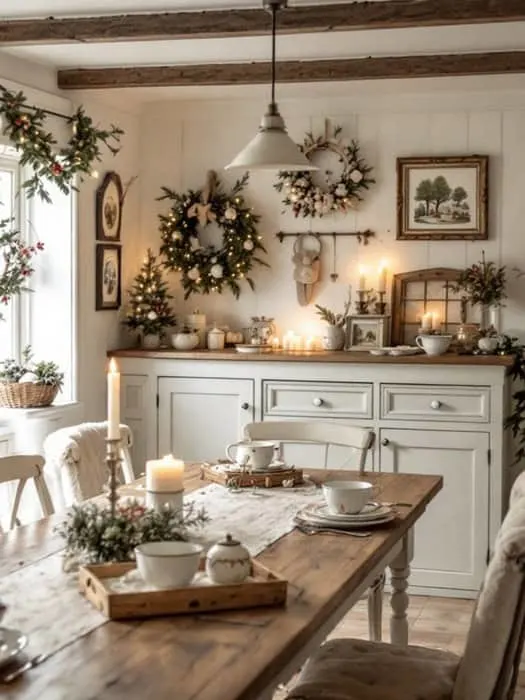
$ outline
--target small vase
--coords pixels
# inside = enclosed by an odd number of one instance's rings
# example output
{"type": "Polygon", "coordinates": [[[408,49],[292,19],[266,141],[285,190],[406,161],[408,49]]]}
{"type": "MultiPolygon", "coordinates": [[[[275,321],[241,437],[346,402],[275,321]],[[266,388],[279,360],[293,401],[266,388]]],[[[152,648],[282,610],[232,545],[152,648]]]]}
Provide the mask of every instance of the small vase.
{"type": "Polygon", "coordinates": [[[337,326],[327,325],[323,335],[323,346],[325,350],[334,351],[342,350],[344,345],[345,335],[343,328],[337,326]]]}
{"type": "Polygon", "coordinates": [[[151,350],[159,348],[160,344],[160,334],[144,334],[142,338],[142,346],[144,349],[151,350]]]}
{"type": "Polygon", "coordinates": [[[492,305],[482,305],[481,308],[480,325],[480,329],[483,330],[493,329],[496,331],[498,330],[499,320],[499,307],[492,305]]]}

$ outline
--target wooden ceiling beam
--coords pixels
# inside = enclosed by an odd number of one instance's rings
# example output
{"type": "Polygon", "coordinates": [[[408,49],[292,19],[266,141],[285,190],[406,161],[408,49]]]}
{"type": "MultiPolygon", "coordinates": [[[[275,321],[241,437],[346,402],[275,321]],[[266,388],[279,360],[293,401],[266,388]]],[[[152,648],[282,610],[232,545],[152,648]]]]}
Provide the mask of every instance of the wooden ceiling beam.
{"type": "MultiPolygon", "coordinates": [[[[267,34],[270,28],[270,16],[262,9],[219,10],[79,17],[5,20],[0,22],[0,45],[83,43],[199,38],[218,38],[267,34]]],[[[278,32],[284,34],[371,29],[380,29],[521,21],[525,20],[525,0],[384,0],[380,2],[359,2],[289,7],[278,15],[278,32]]]]}
{"type": "MultiPolygon", "coordinates": [[[[421,78],[451,76],[488,75],[525,72],[525,51],[507,52],[361,58],[279,62],[277,68],[278,83],[299,83],[380,79],[421,78]]],[[[105,89],[143,87],[231,85],[247,85],[270,83],[271,63],[263,62],[249,63],[230,63],[202,65],[154,66],[90,69],[71,69],[58,71],[58,87],[66,90],[105,89]]]]}

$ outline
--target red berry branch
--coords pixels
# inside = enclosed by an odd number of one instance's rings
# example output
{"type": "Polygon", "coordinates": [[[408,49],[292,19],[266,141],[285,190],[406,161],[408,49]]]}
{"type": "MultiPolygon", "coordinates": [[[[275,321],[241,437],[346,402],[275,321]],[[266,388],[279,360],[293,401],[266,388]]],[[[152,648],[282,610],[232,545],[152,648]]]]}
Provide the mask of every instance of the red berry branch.
{"type": "MultiPolygon", "coordinates": [[[[28,290],[27,282],[34,271],[32,264],[32,258],[45,247],[42,242],[38,242],[33,245],[28,243],[21,239],[19,231],[10,228],[12,222],[10,219],[0,220],[0,252],[3,268],[0,272],[0,304],[7,305],[12,297],[28,290]]],[[[0,321],[3,317],[0,312],[0,321]]]]}

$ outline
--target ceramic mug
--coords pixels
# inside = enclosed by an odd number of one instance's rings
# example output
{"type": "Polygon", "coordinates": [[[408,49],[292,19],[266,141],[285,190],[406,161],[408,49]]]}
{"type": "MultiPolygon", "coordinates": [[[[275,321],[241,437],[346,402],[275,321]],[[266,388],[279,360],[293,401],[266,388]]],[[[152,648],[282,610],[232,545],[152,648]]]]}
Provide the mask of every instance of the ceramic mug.
{"type": "Polygon", "coordinates": [[[452,339],[452,335],[418,335],[415,340],[417,346],[423,350],[427,355],[436,356],[446,353],[450,345],[452,339]]]}
{"type": "Polygon", "coordinates": [[[232,461],[256,470],[264,470],[270,465],[274,457],[275,447],[275,443],[270,441],[254,441],[246,440],[228,445],[226,449],[226,456],[232,461]],[[233,450],[236,453],[232,454],[233,450]]]}
{"type": "Polygon", "coordinates": [[[347,480],[345,481],[330,481],[323,483],[322,487],[324,496],[330,513],[337,514],[355,514],[360,512],[368,502],[378,495],[378,487],[369,482],[363,481],[355,481],[347,480]]]}

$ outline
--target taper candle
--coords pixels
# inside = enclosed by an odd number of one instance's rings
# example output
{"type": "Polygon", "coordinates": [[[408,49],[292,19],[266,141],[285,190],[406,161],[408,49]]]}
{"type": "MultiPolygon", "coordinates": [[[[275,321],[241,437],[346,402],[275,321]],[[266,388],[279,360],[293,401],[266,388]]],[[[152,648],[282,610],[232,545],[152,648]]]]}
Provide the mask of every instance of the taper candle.
{"type": "Polygon", "coordinates": [[[112,358],[109,365],[109,370],[107,376],[107,409],[108,431],[107,435],[108,439],[120,439],[120,375],[116,361],[112,358]]]}
{"type": "Polygon", "coordinates": [[[366,289],[366,268],[363,266],[359,266],[359,273],[358,290],[361,291],[365,291],[366,289]]]}
{"type": "Polygon", "coordinates": [[[377,292],[386,292],[387,276],[387,266],[385,261],[381,261],[378,272],[377,292]]]}

